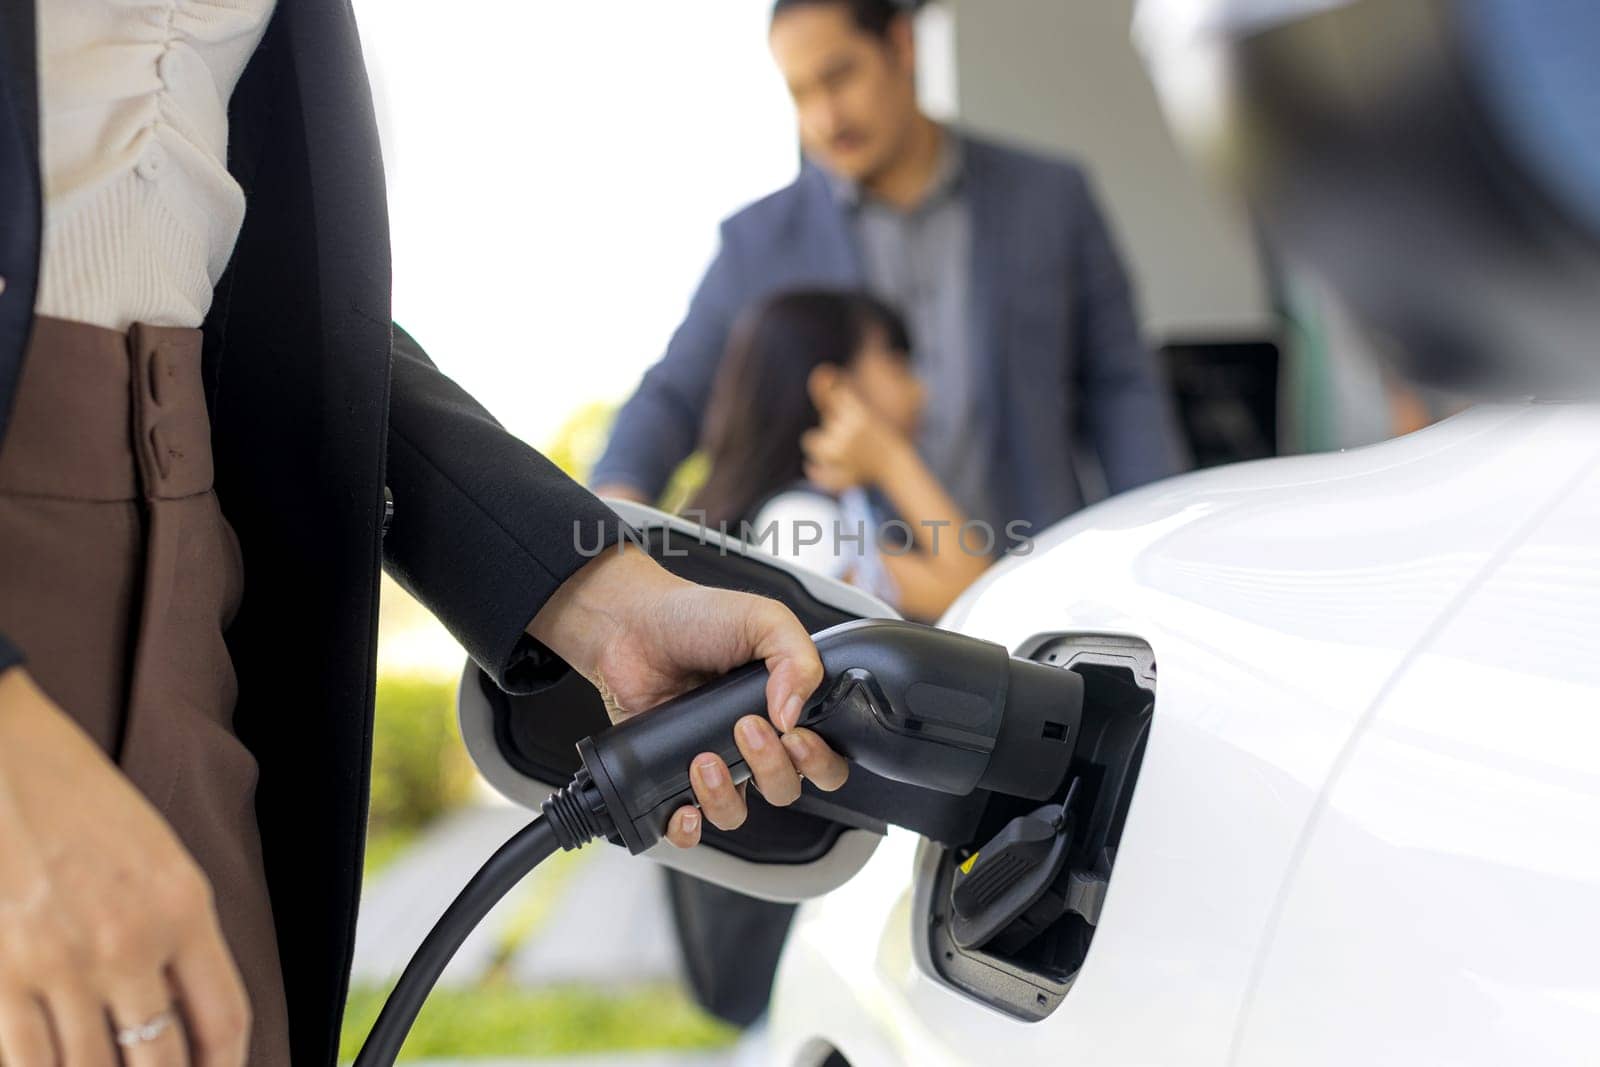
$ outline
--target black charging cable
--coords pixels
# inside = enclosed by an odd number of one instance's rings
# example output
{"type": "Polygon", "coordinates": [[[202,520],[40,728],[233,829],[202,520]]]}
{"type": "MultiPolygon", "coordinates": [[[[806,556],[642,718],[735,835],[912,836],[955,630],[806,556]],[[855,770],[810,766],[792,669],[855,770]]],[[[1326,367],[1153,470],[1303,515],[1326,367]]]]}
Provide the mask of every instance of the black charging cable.
{"type": "MultiPolygon", "coordinates": [[[[857,620],[814,635],[826,678],[800,719],[850,761],[880,776],[961,796],[982,789],[1041,801],[1061,787],[1081,729],[1083,679],[1072,672],[1010,657],[1004,647],[930,627],[896,620],[857,620]]],[[[695,801],[687,769],[702,751],[722,756],[736,784],[750,775],[733,738],[734,723],[765,708],[766,668],[756,662],[578,743],[582,768],[570,784],[544,801],[541,815],[495,852],[441,916],[403,972],[355,1062],[355,1067],[387,1067],[394,1063],[424,1000],[466,937],[514,886],[558,849],[573,850],[600,836],[641,854],[660,841],[673,811],[695,801]]]]}
{"type": "Polygon", "coordinates": [[[434,925],[402,973],[355,1060],[354,1067],[387,1067],[395,1062],[425,1000],[459,947],[495,905],[537,866],[559,850],[573,850],[606,833],[608,821],[585,771],[572,784],[545,800],[541,814],[501,846],[477,872],[434,925]]]}

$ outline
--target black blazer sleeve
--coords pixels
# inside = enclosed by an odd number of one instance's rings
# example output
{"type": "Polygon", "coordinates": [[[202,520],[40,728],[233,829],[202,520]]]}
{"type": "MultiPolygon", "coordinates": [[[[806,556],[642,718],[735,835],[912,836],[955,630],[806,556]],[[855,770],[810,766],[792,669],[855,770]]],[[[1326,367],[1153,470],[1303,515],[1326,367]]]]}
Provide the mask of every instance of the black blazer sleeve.
{"type": "Polygon", "coordinates": [[[602,549],[620,540],[618,516],[544,457],[503,429],[481,405],[439,371],[415,341],[396,325],[394,334],[387,473],[395,511],[384,544],[385,565],[391,574],[439,618],[479,664],[507,689],[526,692],[559,677],[567,666],[523,632],[528,623],[561,584],[602,549]]]}
{"type": "Polygon", "coordinates": [[[0,673],[23,662],[23,657],[20,650],[6,638],[4,634],[0,632],[0,673]]]}

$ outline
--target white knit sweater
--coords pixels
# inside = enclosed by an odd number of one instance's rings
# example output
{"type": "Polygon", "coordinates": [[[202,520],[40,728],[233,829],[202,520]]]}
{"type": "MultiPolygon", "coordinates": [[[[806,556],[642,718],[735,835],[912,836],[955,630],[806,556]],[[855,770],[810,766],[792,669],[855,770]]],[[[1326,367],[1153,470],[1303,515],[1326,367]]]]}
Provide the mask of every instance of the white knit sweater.
{"type": "Polygon", "coordinates": [[[213,288],[229,258],[243,219],[244,194],[226,170],[228,99],[264,30],[273,0],[40,0],[38,8],[45,208],[41,279],[35,306],[37,313],[120,329],[134,322],[173,326],[198,327],[210,306],[213,288]]]}

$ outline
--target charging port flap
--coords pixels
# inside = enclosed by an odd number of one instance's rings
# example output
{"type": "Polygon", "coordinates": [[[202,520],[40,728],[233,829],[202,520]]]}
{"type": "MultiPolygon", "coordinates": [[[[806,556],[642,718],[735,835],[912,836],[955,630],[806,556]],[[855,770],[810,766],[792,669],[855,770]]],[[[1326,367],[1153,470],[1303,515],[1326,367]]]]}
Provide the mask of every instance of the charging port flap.
{"type": "Polygon", "coordinates": [[[1086,894],[1074,888],[1082,883],[1066,865],[1074,830],[1073,804],[1082,781],[1074,778],[1065,800],[1013,818],[998,834],[957,866],[952,885],[951,936],[962,949],[1017,953],[1075,906],[1083,907],[1086,894]]]}

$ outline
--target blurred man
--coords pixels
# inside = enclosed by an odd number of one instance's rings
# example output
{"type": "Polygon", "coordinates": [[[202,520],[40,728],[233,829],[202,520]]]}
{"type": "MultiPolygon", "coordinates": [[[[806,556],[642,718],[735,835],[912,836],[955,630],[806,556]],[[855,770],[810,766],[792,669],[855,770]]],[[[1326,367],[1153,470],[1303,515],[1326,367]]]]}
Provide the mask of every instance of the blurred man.
{"type": "Polygon", "coordinates": [[[591,479],[602,494],[651,501],[679,462],[695,448],[709,394],[733,321],[745,307],[773,291],[800,284],[865,285],[906,313],[929,399],[919,445],[930,467],[967,513],[999,530],[1020,519],[1034,532],[1083,506],[1086,496],[1073,465],[1080,441],[1092,447],[1112,493],[1174,473],[1180,456],[1155,362],[1139,338],[1128,282],[1083,174],[1073,165],[1010,149],[940,126],[918,108],[915,91],[915,49],[909,8],[886,0],[775,0],[768,42],[795,104],[806,162],[796,182],[725,221],[720,248],[664,358],[650,370],[619,416],[613,436],[591,479]]]}

